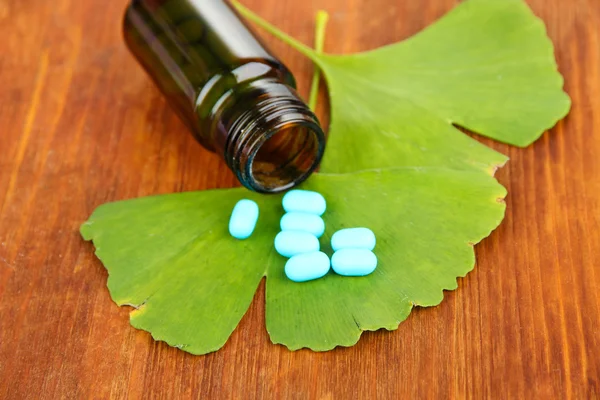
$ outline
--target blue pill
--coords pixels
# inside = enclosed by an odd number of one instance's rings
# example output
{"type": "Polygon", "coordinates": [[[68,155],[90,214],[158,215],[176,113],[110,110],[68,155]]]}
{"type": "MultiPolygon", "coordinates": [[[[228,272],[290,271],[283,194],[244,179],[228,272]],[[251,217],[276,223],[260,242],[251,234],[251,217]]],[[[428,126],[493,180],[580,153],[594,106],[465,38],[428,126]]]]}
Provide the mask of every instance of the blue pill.
{"type": "Polygon", "coordinates": [[[316,252],[321,248],[317,237],[307,232],[297,231],[282,231],[276,235],[274,243],[276,251],[281,255],[285,257],[292,257],[298,254],[316,252]]]}
{"type": "Polygon", "coordinates": [[[291,280],[297,282],[302,282],[320,278],[327,274],[330,268],[330,262],[329,258],[325,253],[318,251],[314,252],[295,255],[286,262],[285,267],[285,275],[291,280]]]}
{"type": "Polygon", "coordinates": [[[342,249],[351,248],[373,250],[376,243],[376,239],[374,234],[369,228],[346,228],[338,231],[334,233],[331,239],[331,245],[334,251],[342,249]]]}
{"type": "Polygon", "coordinates": [[[282,231],[288,231],[292,230],[297,231],[304,231],[313,234],[318,238],[322,236],[325,229],[325,225],[323,220],[319,215],[297,212],[291,212],[284,214],[280,221],[280,226],[282,231]]]}
{"type": "Polygon", "coordinates": [[[349,249],[337,250],[333,255],[331,261],[332,268],[337,274],[345,276],[364,276],[373,272],[377,265],[377,258],[373,252],[367,249],[349,249]]]}
{"type": "Polygon", "coordinates": [[[234,238],[241,239],[246,239],[253,233],[259,216],[259,210],[258,206],[253,200],[244,199],[237,202],[233,209],[229,223],[229,232],[234,238]]]}
{"type": "Polygon", "coordinates": [[[317,192],[304,190],[291,190],[285,194],[282,200],[283,207],[286,212],[300,212],[318,215],[319,216],[325,212],[326,208],[326,202],[324,197],[317,192]]]}

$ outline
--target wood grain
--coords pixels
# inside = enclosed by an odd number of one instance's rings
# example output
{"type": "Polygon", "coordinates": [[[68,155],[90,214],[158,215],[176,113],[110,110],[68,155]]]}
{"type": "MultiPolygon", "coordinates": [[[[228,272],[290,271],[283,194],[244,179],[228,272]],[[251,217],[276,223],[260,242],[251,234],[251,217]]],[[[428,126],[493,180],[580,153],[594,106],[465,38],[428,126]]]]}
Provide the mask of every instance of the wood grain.
{"type": "MultiPolygon", "coordinates": [[[[151,340],[150,335],[129,326],[127,309],[112,304],[105,285],[107,273],[93,254],[93,247],[79,238],[78,226],[102,202],[159,193],[233,186],[236,180],[217,157],[196,144],[125,49],[120,34],[120,21],[126,0],[58,0],[54,1],[0,0],[0,305],[0,399],[50,398],[280,398],[284,399],[395,398],[600,398],[600,55],[600,3],[596,0],[527,0],[534,10],[546,22],[573,105],[572,113],[527,150],[483,141],[511,157],[510,163],[497,174],[509,191],[507,216],[500,228],[476,248],[479,265],[439,307],[415,310],[396,332],[365,333],[358,345],[325,353],[293,352],[270,343],[264,326],[263,289],[259,291],[251,308],[223,350],[199,358],[151,340]]],[[[331,13],[325,51],[343,53],[369,49],[408,37],[448,11],[458,0],[371,0],[287,1],[245,0],[246,5],[306,43],[312,43],[313,17],[319,7],[331,13]]],[[[302,92],[306,95],[312,70],[307,59],[266,35],[265,40],[296,74],[302,92]]]]}

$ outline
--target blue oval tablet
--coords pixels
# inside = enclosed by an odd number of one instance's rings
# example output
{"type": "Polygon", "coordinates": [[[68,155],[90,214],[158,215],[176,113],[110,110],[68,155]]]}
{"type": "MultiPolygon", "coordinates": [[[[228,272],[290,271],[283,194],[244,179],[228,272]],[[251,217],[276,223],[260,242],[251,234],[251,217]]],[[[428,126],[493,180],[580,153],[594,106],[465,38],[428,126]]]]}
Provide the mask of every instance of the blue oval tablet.
{"type": "Polygon", "coordinates": [[[282,231],[277,234],[274,241],[274,245],[277,252],[284,257],[292,257],[298,254],[315,252],[319,250],[320,246],[317,237],[307,232],[297,231],[282,231]]]}
{"type": "Polygon", "coordinates": [[[285,275],[291,280],[297,282],[302,282],[320,278],[327,274],[330,268],[330,261],[328,256],[322,252],[319,251],[315,252],[307,253],[296,255],[294,256],[287,261],[285,267],[285,275]]]}
{"type": "Polygon", "coordinates": [[[253,200],[244,199],[237,202],[233,209],[229,223],[229,232],[234,238],[241,239],[247,239],[253,232],[257,222],[259,214],[259,210],[258,206],[253,200]]]}
{"type": "Polygon", "coordinates": [[[376,239],[374,234],[369,228],[349,228],[340,230],[334,233],[331,239],[331,245],[334,251],[347,248],[352,248],[372,250],[374,249],[376,243],[376,239]]]}
{"type": "Polygon", "coordinates": [[[332,257],[331,261],[331,265],[333,269],[337,274],[345,276],[364,276],[373,272],[377,265],[377,258],[374,253],[366,249],[343,249],[335,252],[332,257]]]}
{"type": "Polygon", "coordinates": [[[300,212],[314,214],[320,216],[326,211],[326,202],[324,197],[320,194],[314,191],[300,190],[296,189],[287,192],[284,196],[282,200],[283,207],[286,212],[300,212]]]}
{"type": "Polygon", "coordinates": [[[308,232],[314,235],[318,238],[322,236],[325,229],[325,225],[323,220],[319,215],[297,212],[291,212],[284,214],[280,221],[280,226],[282,231],[287,231],[291,230],[308,232]]]}

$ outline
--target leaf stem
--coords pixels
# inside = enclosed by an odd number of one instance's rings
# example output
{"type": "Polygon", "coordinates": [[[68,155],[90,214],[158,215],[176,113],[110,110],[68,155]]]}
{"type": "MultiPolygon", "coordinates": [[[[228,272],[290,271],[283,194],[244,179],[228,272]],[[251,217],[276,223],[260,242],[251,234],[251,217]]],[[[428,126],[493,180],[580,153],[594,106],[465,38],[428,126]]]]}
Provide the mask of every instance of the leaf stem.
{"type": "Polygon", "coordinates": [[[316,52],[309,47],[283,32],[251,11],[236,0],[230,0],[231,4],[235,7],[240,14],[249,20],[255,23],[262,28],[268,31],[269,33],[283,41],[315,62],[316,52]]]}
{"type": "MultiPolygon", "coordinates": [[[[327,12],[323,10],[319,10],[316,15],[315,36],[314,46],[316,54],[322,54],[324,45],[325,35],[326,28],[329,16],[327,12]]],[[[314,112],[316,111],[316,106],[318,94],[320,77],[320,69],[317,64],[313,64],[314,68],[310,91],[308,104],[310,109],[314,112]]]]}

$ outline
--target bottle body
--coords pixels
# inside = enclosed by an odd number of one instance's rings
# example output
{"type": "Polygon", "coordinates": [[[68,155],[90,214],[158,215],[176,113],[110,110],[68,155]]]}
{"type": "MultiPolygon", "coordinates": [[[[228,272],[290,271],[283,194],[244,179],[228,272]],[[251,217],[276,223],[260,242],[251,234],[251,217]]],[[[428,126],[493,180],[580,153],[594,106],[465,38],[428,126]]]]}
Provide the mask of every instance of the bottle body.
{"type": "Polygon", "coordinates": [[[293,187],[308,177],[318,164],[324,150],[324,135],[316,118],[296,93],[294,78],[285,66],[269,53],[241,20],[229,4],[222,0],[133,0],[127,10],[124,22],[124,35],[128,47],[149,74],[183,121],[202,145],[222,155],[239,180],[250,189],[262,192],[276,192],[293,187]]]}

